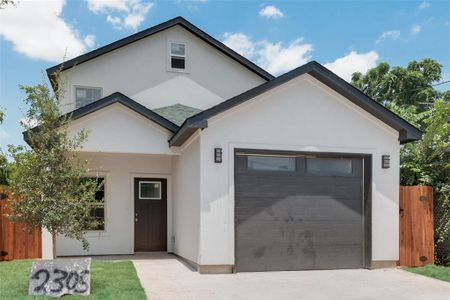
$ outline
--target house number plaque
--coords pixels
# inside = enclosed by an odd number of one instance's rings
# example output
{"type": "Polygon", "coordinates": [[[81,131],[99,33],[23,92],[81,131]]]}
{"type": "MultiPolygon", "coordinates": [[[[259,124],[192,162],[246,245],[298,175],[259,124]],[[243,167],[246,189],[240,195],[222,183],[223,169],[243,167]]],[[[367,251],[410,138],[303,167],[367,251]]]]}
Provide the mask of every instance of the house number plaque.
{"type": "Polygon", "coordinates": [[[34,261],[32,267],[29,284],[29,295],[45,295],[55,297],[60,297],[66,294],[83,295],[90,295],[90,267],[91,261],[90,257],[85,259],[67,259],[45,260],[34,261]]]}

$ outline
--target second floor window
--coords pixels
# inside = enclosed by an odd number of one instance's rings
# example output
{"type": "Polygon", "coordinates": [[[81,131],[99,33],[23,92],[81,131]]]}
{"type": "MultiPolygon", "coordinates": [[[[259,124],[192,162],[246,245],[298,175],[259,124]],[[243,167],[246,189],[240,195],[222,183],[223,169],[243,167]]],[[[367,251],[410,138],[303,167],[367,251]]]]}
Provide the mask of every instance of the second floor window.
{"type": "Polygon", "coordinates": [[[76,108],[79,108],[91,103],[101,98],[101,88],[85,87],[75,87],[75,96],[76,108]]]}
{"type": "Polygon", "coordinates": [[[186,68],[186,44],[177,42],[171,42],[170,45],[170,69],[184,71],[186,68]]]}

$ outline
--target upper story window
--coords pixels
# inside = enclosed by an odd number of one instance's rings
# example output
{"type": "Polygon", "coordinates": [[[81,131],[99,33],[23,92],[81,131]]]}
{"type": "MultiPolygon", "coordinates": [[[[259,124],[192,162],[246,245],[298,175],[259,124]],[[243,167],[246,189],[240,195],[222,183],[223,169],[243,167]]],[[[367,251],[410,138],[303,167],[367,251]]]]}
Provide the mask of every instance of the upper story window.
{"type": "Polygon", "coordinates": [[[186,45],[185,43],[177,42],[169,42],[169,53],[170,57],[169,58],[170,70],[177,71],[186,71],[186,45]]]}
{"type": "Polygon", "coordinates": [[[75,87],[75,98],[76,108],[79,108],[91,103],[101,98],[102,90],[101,88],[93,87],[75,87]]]}

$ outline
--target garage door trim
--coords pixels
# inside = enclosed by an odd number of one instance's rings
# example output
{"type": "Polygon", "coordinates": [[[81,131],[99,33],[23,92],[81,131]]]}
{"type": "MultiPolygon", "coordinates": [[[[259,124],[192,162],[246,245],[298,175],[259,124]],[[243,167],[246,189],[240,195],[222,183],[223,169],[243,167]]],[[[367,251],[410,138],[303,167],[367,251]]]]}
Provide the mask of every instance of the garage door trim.
{"type": "MultiPolygon", "coordinates": [[[[363,268],[371,268],[372,260],[372,202],[371,198],[372,174],[372,155],[363,153],[327,152],[310,152],[298,151],[276,150],[249,149],[243,148],[235,148],[233,155],[234,175],[233,173],[234,186],[236,183],[236,155],[239,154],[249,155],[254,154],[259,155],[294,156],[302,156],[309,155],[319,157],[331,157],[362,159],[363,163],[363,213],[362,217],[363,223],[363,268]]],[[[236,190],[235,188],[234,197],[234,246],[235,271],[237,268],[237,241],[236,198],[236,190]]]]}

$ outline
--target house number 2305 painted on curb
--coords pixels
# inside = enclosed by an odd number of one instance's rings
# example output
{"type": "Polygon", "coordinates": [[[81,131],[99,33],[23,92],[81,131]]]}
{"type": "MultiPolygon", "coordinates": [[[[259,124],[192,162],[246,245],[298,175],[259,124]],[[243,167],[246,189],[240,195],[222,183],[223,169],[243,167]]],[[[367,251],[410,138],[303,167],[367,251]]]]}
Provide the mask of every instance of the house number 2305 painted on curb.
{"type": "Polygon", "coordinates": [[[29,285],[29,295],[44,295],[56,297],[59,297],[66,294],[89,295],[90,293],[90,258],[86,259],[72,259],[50,260],[42,260],[33,262],[29,285]]]}

